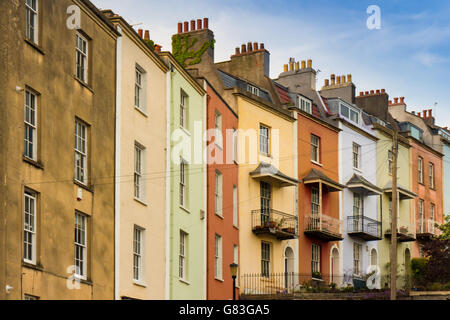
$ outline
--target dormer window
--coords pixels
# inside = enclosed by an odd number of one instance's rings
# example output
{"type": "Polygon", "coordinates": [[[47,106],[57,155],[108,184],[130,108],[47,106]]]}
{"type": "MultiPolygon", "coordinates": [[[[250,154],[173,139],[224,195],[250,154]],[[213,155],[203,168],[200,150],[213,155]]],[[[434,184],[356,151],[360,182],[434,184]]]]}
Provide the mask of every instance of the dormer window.
{"type": "Polygon", "coordinates": [[[312,113],[312,106],[311,101],[304,98],[300,96],[298,98],[298,105],[301,110],[310,114],[312,113]]]}
{"type": "Polygon", "coordinates": [[[256,87],[252,85],[248,84],[247,87],[247,91],[257,96],[259,96],[260,92],[259,88],[256,87]]]}
{"type": "Polygon", "coordinates": [[[341,104],[340,107],[340,115],[344,117],[357,124],[359,124],[359,111],[356,110],[343,104],[341,104]]]}

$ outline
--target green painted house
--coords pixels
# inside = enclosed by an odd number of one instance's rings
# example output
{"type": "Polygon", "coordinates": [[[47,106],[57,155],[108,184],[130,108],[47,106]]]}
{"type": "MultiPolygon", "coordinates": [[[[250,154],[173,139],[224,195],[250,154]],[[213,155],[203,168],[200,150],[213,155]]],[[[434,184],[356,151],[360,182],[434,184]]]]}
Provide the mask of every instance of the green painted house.
{"type": "MultiPolygon", "coordinates": [[[[167,74],[167,146],[167,171],[165,177],[167,181],[166,199],[167,203],[166,222],[167,233],[166,246],[166,299],[175,300],[186,299],[198,300],[206,298],[206,170],[206,165],[204,161],[205,145],[203,135],[206,130],[206,93],[204,89],[176,60],[169,52],[161,52],[160,56],[170,68],[167,74]]],[[[156,173],[161,179],[164,174],[156,173]]]]}

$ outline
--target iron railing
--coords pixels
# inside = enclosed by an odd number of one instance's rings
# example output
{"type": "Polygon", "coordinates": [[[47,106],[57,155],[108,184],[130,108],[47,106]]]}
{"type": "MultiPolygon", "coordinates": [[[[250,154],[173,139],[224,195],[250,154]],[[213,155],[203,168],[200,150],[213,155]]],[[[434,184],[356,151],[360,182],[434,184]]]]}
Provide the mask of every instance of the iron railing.
{"type": "Polygon", "coordinates": [[[272,209],[265,209],[261,210],[252,210],[252,229],[255,234],[270,234],[280,239],[292,239],[298,237],[298,220],[296,216],[272,209]]]}
{"type": "Polygon", "coordinates": [[[382,237],[381,222],[364,216],[350,216],[347,220],[347,232],[350,234],[362,234],[364,238],[368,238],[381,239],[382,237]],[[364,237],[364,235],[368,235],[368,237],[364,237]]]}
{"type": "Polygon", "coordinates": [[[321,232],[333,235],[339,238],[342,238],[342,221],[338,219],[322,214],[313,214],[305,217],[306,221],[305,226],[305,232],[321,232]]]}

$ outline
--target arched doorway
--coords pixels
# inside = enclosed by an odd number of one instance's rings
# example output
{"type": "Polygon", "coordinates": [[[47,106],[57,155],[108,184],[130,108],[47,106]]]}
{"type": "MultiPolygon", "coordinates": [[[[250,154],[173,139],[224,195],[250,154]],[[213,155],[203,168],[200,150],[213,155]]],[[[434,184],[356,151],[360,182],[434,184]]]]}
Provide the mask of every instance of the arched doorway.
{"type": "Polygon", "coordinates": [[[292,290],[294,289],[294,252],[292,248],[288,246],[285,250],[285,268],[284,266],[285,272],[285,289],[292,290]]]}
{"type": "Polygon", "coordinates": [[[331,283],[336,283],[334,284],[339,285],[339,263],[340,265],[339,256],[340,256],[339,251],[335,246],[332,250],[331,255],[331,275],[330,279],[331,283]]]}
{"type": "Polygon", "coordinates": [[[370,256],[371,266],[377,266],[378,264],[378,260],[377,251],[374,247],[373,249],[372,247],[370,256]]]}

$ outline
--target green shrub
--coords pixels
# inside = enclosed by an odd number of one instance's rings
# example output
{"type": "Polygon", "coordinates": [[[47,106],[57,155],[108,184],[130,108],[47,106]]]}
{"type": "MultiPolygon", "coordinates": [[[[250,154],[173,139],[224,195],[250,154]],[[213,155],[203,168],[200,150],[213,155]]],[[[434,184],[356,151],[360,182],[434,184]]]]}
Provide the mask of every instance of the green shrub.
{"type": "Polygon", "coordinates": [[[423,284],[427,266],[428,260],[427,258],[415,258],[411,259],[411,271],[414,279],[417,285],[419,285],[423,284]]]}

